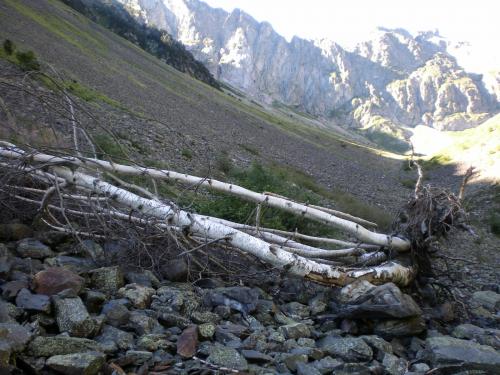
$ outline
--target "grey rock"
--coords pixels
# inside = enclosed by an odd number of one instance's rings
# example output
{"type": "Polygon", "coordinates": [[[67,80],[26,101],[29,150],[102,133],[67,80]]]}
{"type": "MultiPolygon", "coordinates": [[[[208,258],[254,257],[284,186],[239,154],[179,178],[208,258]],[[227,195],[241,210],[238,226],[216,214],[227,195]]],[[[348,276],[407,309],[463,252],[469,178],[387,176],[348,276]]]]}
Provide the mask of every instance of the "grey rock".
{"type": "Polygon", "coordinates": [[[12,266],[12,260],[10,257],[6,256],[0,256],[0,278],[4,279],[8,279],[12,266]]]}
{"type": "Polygon", "coordinates": [[[387,352],[384,356],[382,364],[385,368],[386,372],[391,375],[404,375],[407,371],[408,367],[408,363],[407,361],[387,352]]]}
{"type": "Polygon", "coordinates": [[[167,335],[163,334],[148,334],[140,337],[137,341],[136,345],[138,349],[153,352],[159,350],[171,350],[176,348],[175,344],[169,341],[167,335]]]}
{"type": "Polygon", "coordinates": [[[223,305],[228,306],[235,310],[242,312],[244,315],[254,311],[256,308],[259,297],[259,292],[254,289],[246,287],[228,287],[226,288],[218,288],[210,290],[206,290],[204,296],[204,303],[208,306],[214,306],[223,305]]]}
{"type": "Polygon", "coordinates": [[[96,263],[92,259],[73,256],[59,255],[60,256],[45,259],[46,264],[52,267],[63,267],[69,270],[77,273],[80,272],[86,272],[96,268],[96,263]]]}
{"type": "Polygon", "coordinates": [[[427,364],[423,363],[415,363],[411,366],[410,370],[413,372],[422,373],[427,373],[430,369],[430,368],[427,364]]]}
{"type": "Polygon", "coordinates": [[[153,317],[149,316],[142,311],[138,310],[130,312],[129,321],[126,326],[131,329],[138,335],[143,335],[153,333],[159,326],[158,320],[154,319],[153,317]]]}
{"type": "Polygon", "coordinates": [[[220,316],[215,313],[213,313],[209,311],[194,311],[190,316],[191,320],[195,323],[197,324],[208,323],[217,323],[221,320],[220,316]]]}
{"type": "Polygon", "coordinates": [[[124,286],[124,278],[122,273],[118,265],[113,267],[105,267],[97,269],[92,271],[92,278],[91,276],[92,285],[98,290],[105,293],[112,294],[116,293],[120,288],[124,286]]]}
{"type": "Polygon", "coordinates": [[[7,340],[3,339],[0,338],[0,370],[5,369],[9,366],[12,349],[11,346],[7,340]]]}
{"type": "Polygon", "coordinates": [[[355,301],[360,297],[366,294],[372,290],[376,288],[376,286],[365,280],[357,280],[343,287],[340,292],[339,297],[340,302],[347,304],[351,303],[355,301]]]}
{"type": "Polygon", "coordinates": [[[130,318],[130,312],[127,307],[129,303],[128,300],[119,299],[117,300],[111,300],[107,302],[103,305],[101,313],[106,316],[107,323],[113,326],[118,327],[127,324],[130,318]]]}
{"type": "Polygon", "coordinates": [[[297,369],[299,363],[303,363],[303,364],[307,363],[309,358],[306,354],[286,354],[283,361],[286,366],[289,370],[294,372],[298,370],[297,369]]]}
{"type": "Polygon", "coordinates": [[[22,289],[18,294],[16,298],[16,306],[17,306],[23,309],[31,311],[40,312],[50,313],[51,308],[51,304],[50,297],[46,295],[37,294],[33,294],[27,289],[22,289]]]}
{"type": "Polygon", "coordinates": [[[95,341],[99,343],[103,348],[104,352],[111,353],[121,350],[127,350],[133,347],[134,341],[134,337],[132,333],[123,331],[119,329],[109,325],[104,325],[99,336],[95,337],[95,341]]]}
{"type": "Polygon", "coordinates": [[[317,369],[311,364],[308,364],[300,362],[298,363],[297,364],[297,374],[300,375],[321,375],[321,372],[317,369]]]}
{"type": "Polygon", "coordinates": [[[380,361],[382,361],[386,353],[393,354],[393,348],[391,344],[383,339],[377,336],[373,335],[368,336],[361,336],[362,339],[371,347],[374,352],[376,358],[380,361]]]}
{"type": "Polygon", "coordinates": [[[102,349],[101,345],[96,341],[84,338],[72,337],[61,335],[57,336],[39,336],[29,343],[28,350],[29,354],[36,357],[47,357],[55,355],[61,355],[92,351],[101,351],[102,349]]]}
{"type": "Polygon", "coordinates": [[[176,286],[163,286],[158,289],[153,297],[153,301],[151,305],[152,309],[156,310],[160,313],[180,313],[181,315],[188,316],[198,309],[201,303],[201,299],[193,290],[192,286],[189,284],[176,284],[176,286]]]}
{"type": "Polygon", "coordinates": [[[125,274],[125,279],[128,284],[136,284],[148,287],[158,288],[160,286],[160,282],[154,274],[150,270],[146,270],[141,272],[129,272],[125,274]]]}
{"type": "Polygon", "coordinates": [[[310,337],[311,333],[309,326],[303,323],[291,323],[293,324],[288,324],[280,327],[279,329],[282,334],[283,334],[285,338],[289,339],[293,339],[304,338],[310,337]]]}
{"type": "Polygon", "coordinates": [[[456,327],[455,327],[451,335],[454,337],[461,339],[472,339],[483,345],[488,345],[493,347],[498,350],[500,347],[500,330],[496,329],[486,329],[470,324],[462,324],[456,327]]]}
{"type": "Polygon", "coordinates": [[[159,315],[159,321],[163,326],[168,327],[178,327],[182,329],[187,328],[190,324],[191,326],[191,321],[187,318],[179,314],[175,313],[164,313],[159,315]]]}
{"type": "Polygon", "coordinates": [[[500,294],[496,293],[492,291],[478,291],[473,294],[471,299],[472,303],[475,303],[483,307],[492,312],[496,311],[500,309],[500,294]]]}
{"type": "Polygon", "coordinates": [[[447,336],[435,337],[426,339],[426,348],[432,367],[436,367],[442,369],[491,371],[493,373],[500,368],[500,353],[489,346],[481,345],[471,341],[454,338],[447,336]]]}
{"type": "Polygon", "coordinates": [[[86,306],[88,311],[91,313],[97,313],[101,312],[103,305],[106,300],[106,296],[104,293],[92,290],[87,290],[83,295],[83,300],[86,306]]]}
{"type": "Polygon", "coordinates": [[[374,333],[384,338],[388,338],[410,336],[417,335],[425,331],[426,327],[425,322],[422,317],[418,316],[418,317],[396,320],[387,320],[381,321],[376,324],[374,328],[374,333]]]}
{"type": "Polygon", "coordinates": [[[373,351],[362,338],[346,337],[340,337],[331,335],[323,338],[318,341],[318,347],[331,356],[341,358],[347,362],[363,362],[370,361],[373,356],[373,351]]]}
{"type": "Polygon", "coordinates": [[[149,351],[128,350],[130,351],[127,351],[125,357],[126,355],[127,360],[129,360],[135,365],[140,365],[145,363],[151,360],[154,354],[149,351]]]}
{"type": "Polygon", "coordinates": [[[383,318],[405,318],[422,315],[422,311],[413,299],[409,295],[403,294],[399,288],[394,283],[388,283],[376,287],[359,296],[355,299],[349,301],[349,304],[342,308],[339,315],[351,318],[366,318],[370,319],[383,318]]]}
{"type": "Polygon", "coordinates": [[[38,240],[33,238],[27,238],[20,241],[17,245],[16,250],[20,257],[26,258],[41,259],[47,258],[53,256],[54,254],[50,248],[38,240]]]}
{"type": "Polygon", "coordinates": [[[17,323],[11,323],[0,323],[0,340],[4,340],[9,344],[12,351],[15,352],[19,352],[23,351],[28,343],[32,339],[33,333],[26,328],[17,323]]]}
{"type": "Polygon", "coordinates": [[[134,307],[138,309],[143,309],[148,308],[151,302],[151,298],[155,292],[153,288],[140,285],[136,284],[129,284],[118,290],[118,296],[122,298],[126,298],[131,301],[134,307]]]}
{"type": "Polygon", "coordinates": [[[53,297],[56,314],[56,319],[60,332],[68,332],[70,335],[80,337],[88,337],[95,331],[95,324],[82,301],[79,297],[71,298],[63,298],[53,297]]]}
{"type": "Polygon", "coordinates": [[[218,366],[226,367],[237,370],[244,371],[248,369],[248,364],[245,358],[242,356],[234,349],[218,345],[215,345],[212,349],[207,359],[208,362],[218,366]]]}
{"type": "Polygon", "coordinates": [[[318,361],[315,361],[311,364],[322,374],[329,374],[336,370],[340,368],[344,365],[344,361],[340,359],[336,358],[335,359],[329,356],[327,356],[318,361]]]}
{"type": "Polygon", "coordinates": [[[242,350],[241,353],[246,360],[251,363],[260,363],[260,364],[264,363],[268,363],[273,361],[273,358],[268,355],[255,350],[242,350]]]}
{"type": "Polygon", "coordinates": [[[304,305],[298,302],[290,302],[282,306],[282,311],[286,313],[287,315],[293,319],[304,319],[310,316],[310,311],[309,306],[304,305]]]}
{"type": "Polygon", "coordinates": [[[78,353],[62,355],[56,355],[49,358],[46,363],[48,367],[60,373],[67,375],[94,375],[98,373],[105,363],[105,356],[103,353],[95,352],[86,352],[84,353],[78,353]]]}

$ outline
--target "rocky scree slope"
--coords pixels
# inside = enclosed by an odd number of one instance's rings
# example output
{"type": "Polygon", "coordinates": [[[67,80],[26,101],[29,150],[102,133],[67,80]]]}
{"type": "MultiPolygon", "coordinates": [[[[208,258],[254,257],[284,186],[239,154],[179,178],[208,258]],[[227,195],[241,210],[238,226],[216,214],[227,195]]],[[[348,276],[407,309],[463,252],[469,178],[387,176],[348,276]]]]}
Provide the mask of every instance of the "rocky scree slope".
{"type": "Polygon", "coordinates": [[[369,127],[391,133],[396,126],[424,124],[446,130],[459,130],[474,126],[498,110],[498,100],[486,90],[481,76],[465,72],[446,50],[447,46],[437,32],[427,32],[414,36],[402,29],[379,29],[370,40],[359,44],[352,52],[329,40],[308,41],[295,37],[289,42],[275,32],[269,23],[260,23],[238,8],[229,13],[221,9],[215,9],[198,0],[115,0],[125,5],[131,14],[146,24],[167,31],[189,49],[197,59],[205,63],[217,79],[227,82],[259,100],[270,103],[275,100],[300,108],[312,114],[356,127],[369,127]]]}
{"type": "Polygon", "coordinates": [[[74,241],[64,232],[34,231],[29,226],[13,221],[0,224],[0,372],[50,374],[54,373],[91,375],[125,371],[134,373],[193,374],[227,370],[256,374],[389,374],[394,375],[436,373],[455,373],[459,370],[477,374],[494,374],[500,365],[499,331],[490,326],[499,320],[500,295],[491,289],[475,292],[469,302],[473,316],[469,323],[460,324],[461,316],[454,315],[449,303],[418,306],[413,297],[392,284],[376,286],[362,280],[343,288],[324,287],[297,279],[282,278],[272,273],[260,273],[259,278],[245,286],[228,285],[218,279],[200,279],[193,283],[187,282],[188,266],[182,259],[163,263],[159,273],[113,265],[118,261],[110,255],[128,251],[125,243],[117,244],[110,240],[99,243],[92,240],[74,241]]]}

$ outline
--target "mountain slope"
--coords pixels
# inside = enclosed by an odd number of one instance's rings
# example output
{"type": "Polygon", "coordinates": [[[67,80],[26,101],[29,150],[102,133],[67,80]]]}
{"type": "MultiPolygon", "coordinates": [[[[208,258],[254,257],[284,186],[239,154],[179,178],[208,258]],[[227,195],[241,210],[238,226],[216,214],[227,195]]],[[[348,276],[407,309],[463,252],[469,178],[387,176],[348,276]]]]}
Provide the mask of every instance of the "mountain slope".
{"type": "MultiPolygon", "coordinates": [[[[350,195],[394,210],[404,200],[408,191],[400,182],[401,162],[397,157],[355,144],[324,127],[316,121],[285,107],[265,107],[251,102],[236,91],[221,92],[172,68],[130,43],[84,17],[57,0],[27,0],[20,3],[14,0],[0,2],[0,40],[10,38],[22,49],[33,49],[42,62],[49,63],[63,75],[75,94],[85,92],[93,94],[81,96],[91,115],[80,119],[98,134],[113,130],[135,158],[144,162],[154,161],[172,168],[204,174],[213,173],[219,159],[227,158],[239,165],[248,165],[255,160],[309,176],[315,182],[347,199],[350,195]]],[[[3,100],[16,116],[19,125],[43,124],[47,126],[61,126],[69,123],[67,118],[57,118],[31,103],[21,105],[26,99],[17,91],[4,89],[3,100]]],[[[19,73],[9,68],[7,62],[2,62],[2,73],[4,80],[19,77],[19,73]]]]}
{"type": "Polygon", "coordinates": [[[348,51],[332,41],[324,40],[312,42],[295,37],[289,42],[275,32],[268,23],[259,23],[247,14],[237,9],[230,13],[212,8],[199,0],[116,0],[125,5],[129,12],[146,24],[166,30],[185,45],[199,60],[204,62],[216,77],[265,102],[277,100],[321,117],[356,127],[372,126],[371,117],[380,116],[397,126],[414,126],[423,123],[440,129],[457,130],[477,125],[492,113],[498,110],[498,103],[485,88],[480,76],[467,74],[446,51],[447,45],[441,42],[438,33],[424,33],[414,36],[403,30],[380,29],[371,40],[362,43],[353,51],[348,51]],[[423,93],[415,92],[418,86],[423,93]],[[460,83],[450,82],[463,79],[460,83]]]}

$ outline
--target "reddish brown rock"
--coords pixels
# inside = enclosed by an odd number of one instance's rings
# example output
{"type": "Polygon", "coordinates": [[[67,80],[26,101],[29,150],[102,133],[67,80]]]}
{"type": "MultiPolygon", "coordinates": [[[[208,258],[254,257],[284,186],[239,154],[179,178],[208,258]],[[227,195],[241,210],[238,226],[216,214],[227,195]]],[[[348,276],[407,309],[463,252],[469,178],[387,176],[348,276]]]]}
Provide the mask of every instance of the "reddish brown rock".
{"type": "Polygon", "coordinates": [[[177,354],[185,358],[190,358],[195,355],[198,343],[198,330],[196,325],[191,325],[185,329],[179,337],[177,341],[177,354]]]}
{"type": "Polygon", "coordinates": [[[67,289],[71,289],[77,295],[83,288],[85,280],[74,272],[62,267],[52,267],[40,272],[39,272],[34,276],[33,283],[33,288],[35,292],[39,294],[52,295],[58,294],[60,292],[67,289]]]}

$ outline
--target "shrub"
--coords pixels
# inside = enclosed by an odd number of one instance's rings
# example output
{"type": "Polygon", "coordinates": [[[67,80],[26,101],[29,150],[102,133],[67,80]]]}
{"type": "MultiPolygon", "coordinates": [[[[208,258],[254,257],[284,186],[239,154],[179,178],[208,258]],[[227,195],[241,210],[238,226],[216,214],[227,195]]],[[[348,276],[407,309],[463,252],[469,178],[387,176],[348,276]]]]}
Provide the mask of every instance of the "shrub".
{"type": "Polygon", "coordinates": [[[490,228],[492,233],[499,237],[500,237],[500,214],[494,213],[490,216],[489,220],[490,228]]]}
{"type": "Polygon", "coordinates": [[[16,57],[21,68],[22,69],[26,71],[35,71],[40,70],[40,65],[33,51],[29,51],[23,52],[20,51],[16,52],[16,57]]]}
{"type": "Polygon", "coordinates": [[[190,160],[192,159],[193,155],[192,151],[190,149],[186,148],[184,148],[181,152],[181,154],[185,159],[190,160]]]}
{"type": "Polygon", "coordinates": [[[14,42],[8,39],[6,39],[3,44],[3,48],[6,54],[10,56],[11,55],[14,53],[16,47],[15,46],[14,42]]]}

